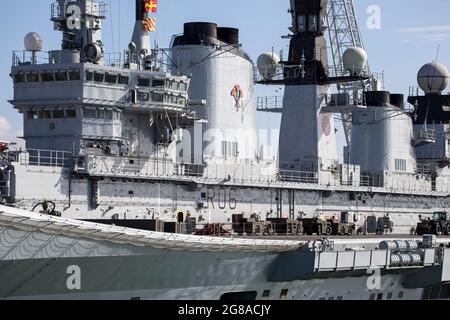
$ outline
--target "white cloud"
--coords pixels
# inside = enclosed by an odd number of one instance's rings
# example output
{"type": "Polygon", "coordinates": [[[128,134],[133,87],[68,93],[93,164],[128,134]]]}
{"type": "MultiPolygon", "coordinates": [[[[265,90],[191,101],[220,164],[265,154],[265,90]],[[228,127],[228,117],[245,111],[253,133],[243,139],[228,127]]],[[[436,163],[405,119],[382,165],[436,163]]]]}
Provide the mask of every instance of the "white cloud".
{"type": "Polygon", "coordinates": [[[0,141],[12,142],[17,143],[17,147],[24,147],[24,141],[22,140],[17,137],[21,135],[21,131],[18,132],[14,131],[10,123],[5,117],[1,116],[0,117],[0,141]]]}
{"type": "Polygon", "coordinates": [[[450,25],[446,25],[448,26],[441,26],[423,27],[405,28],[397,29],[396,31],[403,33],[430,33],[436,32],[441,34],[444,33],[449,33],[450,35],[450,25]]]}
{"type": "Polygon", "coordinates": [[[403,40],[405,42],[410,42],[419,40],[423,42],[425,41],[442,42],[450,39],[450,25],[446,25],[442,26],[420,27],[416,27],[396,29],[397,32],[402,33],[408,36],[408,38],[403,40]]]}

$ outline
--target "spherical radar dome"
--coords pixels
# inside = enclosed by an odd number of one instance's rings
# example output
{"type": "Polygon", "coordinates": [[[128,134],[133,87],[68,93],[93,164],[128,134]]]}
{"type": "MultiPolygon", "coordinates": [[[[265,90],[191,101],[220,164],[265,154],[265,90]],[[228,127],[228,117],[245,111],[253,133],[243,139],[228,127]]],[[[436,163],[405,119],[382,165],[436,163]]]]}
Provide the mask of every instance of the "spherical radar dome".
{"type": "Polygon", "coordinates": [[[447,68],[443,65],[436,62],[432,62],[427,64],[426,64],[419,70],[417,78],[418,84],[423,91],[428,94],[431,93],[441,93],[447,86],[449,82],[449,72],[447,68]]]}
{"type": "Polygon", "coordinates": [[[275,54],[271,52],[269,53],[265,53],[259,56],[257,62],[258,70],[262,77],[266,80],[271,78],[276,74],[276,70],[279,65],[280,61],[280,58],[275,54]]]}
{"type": "Polygon", "coordinates": [[[43,48],[43,41],[40,35],[39,34],[34,32],[30,32],[25,36],[24,41],[25,50],[28,51],[41,51],[43,48]]]}
{"type": "Polygon", "coordinates": [[[343,58],[343,62],[345,70],[349,72],[352,75],[359,75],[367,70],[367,63],[368,59],[367,54],[363,49],[357,47],[353,47],[347,49],[344,53],[343,58]]]}

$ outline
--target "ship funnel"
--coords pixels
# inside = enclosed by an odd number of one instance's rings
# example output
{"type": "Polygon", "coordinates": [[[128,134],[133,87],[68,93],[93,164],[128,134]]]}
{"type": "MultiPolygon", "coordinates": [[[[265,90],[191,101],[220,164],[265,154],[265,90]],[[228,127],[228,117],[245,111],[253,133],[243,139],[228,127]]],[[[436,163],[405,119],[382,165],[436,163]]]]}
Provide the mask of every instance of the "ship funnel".
{"type": "Polygon", "coordinates": [[[136,18],[135,25],[132,38],[132,43],[134,43],[136,47],[136,53],[145,57],[146,55],[150,53],[150,49],[149,31],[145,24],[149,24],[148,17],[148,12],[146,8],[148,1],[146,0],[136,0],[136,18]]]}

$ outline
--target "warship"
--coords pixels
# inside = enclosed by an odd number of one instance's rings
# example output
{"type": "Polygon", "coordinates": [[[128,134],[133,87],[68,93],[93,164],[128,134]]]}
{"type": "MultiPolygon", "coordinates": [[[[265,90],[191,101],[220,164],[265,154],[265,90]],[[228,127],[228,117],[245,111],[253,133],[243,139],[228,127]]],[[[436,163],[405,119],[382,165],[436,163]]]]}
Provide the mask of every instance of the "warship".
{"type": "Polygon", "coordinates": [[[23,117],[25,149],[16,149],[8,142],[0,142],[0,299],[222,299],[260,300],[289,299],[347,300],[450,299],[450,227],[450,94],[446,94],[449,76],[447,68],[435,60],[418,71],[419,90],[412,90],[406,104],[404,95],[385,91],[382,78],[370,71],[351,0],[290,0],[289,56],[267,52],[258,57],[256,65],[241,46],[238,29],[207,22],[186,22],[182,34],[174,35],[169,48],[150,47],[150,35],[155,28],[158,0],[136,0],[136,20],[131,42],[122,54],[108,54],[102,41],[102,22],[107,16],[107,4],[92,0],[59,0],[51,6],[51,21],[62,34],[61,49],[44,52],[41,36],[33,32],[25,36],[25,50],[13,52],[11,74],[15,95],[9,102],[23,117]],[[278,157],[273,157],[268,146],[258,146],[256,112],[282,113],[278,157]],[[284,97],[255,97],[255,85],[284,86],[284,97]],[[335,116],[342,118],[348,144],[339,157],[335,116]],[[328,31],[331,50],[329,55],[326,35],[328,31]]]}

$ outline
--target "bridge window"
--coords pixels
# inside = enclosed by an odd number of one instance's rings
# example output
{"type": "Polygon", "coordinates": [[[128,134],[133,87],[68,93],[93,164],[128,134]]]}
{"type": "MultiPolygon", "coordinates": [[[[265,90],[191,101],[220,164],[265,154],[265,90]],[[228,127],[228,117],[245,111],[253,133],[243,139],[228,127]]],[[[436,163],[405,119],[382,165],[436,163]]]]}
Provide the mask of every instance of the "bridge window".
{"type": "Polygon", "coordinates": [[[116,84],[117,82],[118,75],[117,77],[117,75],[109,74],[107,72],[106,77],[106,82],[112,84],[116,84]]]}
{"type": "Polygon", "coordinates": [[[104,82],[105,76],[105,74],[98,72],[94,72],[94,81],[97,82],[104,82]]]}
{"type": "Polygon", "coordinates": [[[69,79],[72,81],[77,81],[81,80],[81,78],[80,71],[78,70],[72,70],[70,71],[69,72],[69,79]]]}
{"type": "Polygon", "coordinates": [[[152,101],[155,102],[163,102],[164,97],[163,96],[162,94],[157,93],[153,92],[152,95],[152,101]]]}
{"type": "Polygon", "coordinates": [[[55,109],[57,110],[52,110],[52,118],[57,119],[63,119],[64,117],[64,109],[55,109]]]}
{"type": "Polygon", "coordinates": [[[28,110],[27,113],[27,119],[30,120],[34,120],[38,119],[38,114],[36,110],[28,110]]]}
{"type": "Polygon", "coordinates": [[[168,81],[167,81],[166,85],[168,89],[175,90],[179,90],[179,82],[178,82],[175,80],[170,80],[168,81]]]}
{"type": "Polygon", "coordinates": [[[93,81],[94,77],[94,73],[91,71],[86,71],[86,81],[93,81]]]}
{"type": "Polygon", "coordinates": [[[121,112],[117,110],[114,110],[113,113],[113,120],[121,120],[121,112]]]}
{"type": "Polygon", "coordinates": [[[27,82],[39,82],[39,76],[37,72],[31,72],[26,74],[27,82]]]}
{"type": "Polygon", "coordinates": [[[138,81],[138,86],[145,87],[150,87],[150,79],[144,78],[139,78],[138,81]]]}
{"type": "Polygon", "coordinates": [[[138,99],[141,101],[149,101],[150,99],[150,94],[147,92],[138,92],[138,99]]]}
{"type": "Polygon", "coordinates": [[[42,109],[44,110],[39,110],[38,113],[38,118],[41,119],[51,119],[51,111],[49,110],[42,109]]]}
{"type": "Polygon", "coordinates": [[[58,81],[67,81],[68,79],[67,72],[65,71],[57,71],[59,72],[55,72],[55,80],[58,81]]]}
{"type": "Polygon", "coordinates": [[[43,82],[47,82],[54,81],[54,76],[53,72],[42,72],[41,75],[41,79],[43,82]]]}
{"type": "Polygon", "coordinates": [[[86,107],[83,110],[83,117],[89,119],[93,119],[97,118],[97,112],[96,108],[92,108],[86,107]]]}
{"type": "Polygon", "coordinates": [[[14,82],[17,83],[21,83],[25,82],[25,77],[23,73],[17,73],[12,77],[14,78],[14,82]]]}
{"type": "Polygon", "coordinates": [[[157,88],[164,88],[165,82],[164,80],[160,79],[153,79],[152,83],[152,87],[157,88]]]}
{"type": "Polygon", "coordinates": [[[118,78],[118,83],[124,85],[128,85],[129,83],[129,77],[121,75],[119,75],[118,78]]]}
{"type": "Polygon", "coordinates": [[[69,108],[65,109],[65,118],[66,118],[70,119],[75,118],[77,117],[76,113],[76,109],[74,108],[69,108]]]}

